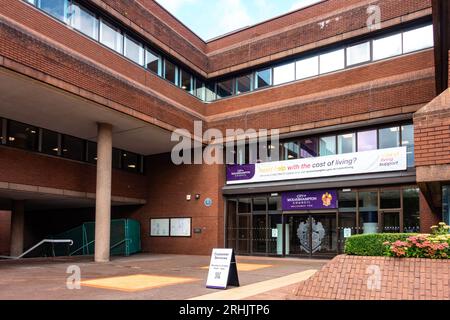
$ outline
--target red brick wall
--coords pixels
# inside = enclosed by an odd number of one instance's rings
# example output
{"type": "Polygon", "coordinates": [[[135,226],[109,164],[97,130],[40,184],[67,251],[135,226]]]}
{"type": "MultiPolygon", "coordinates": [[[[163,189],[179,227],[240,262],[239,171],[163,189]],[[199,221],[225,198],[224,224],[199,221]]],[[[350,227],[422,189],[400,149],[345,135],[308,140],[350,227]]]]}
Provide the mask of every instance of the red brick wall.
{"type": "Polygon", "coordinates": [[[431,209],[422,192],[420,192],[420,231],[423,233],[430,233],[431,231],[431,226],[436,225],[440,222],[441,222],[441,212],[433,212],[431,209]]]}
{"type": "MultiPolygon", "coordinates": [[[[8,163],[8,166],[0,166],[0,182],[5,182],[37,186],[70,190],[82,192],[95,193],[96,183],[96,166],[79,162],[65,160],[58,158],[41,155],[13,148],[0,147],[0,163],[8,163]]],[[[147,180],[145,176],[126,172],[114,169],[112,179],[112,192],[113,196],[119,196],[137,198],[145,198],[147,195],[147,180]]]]}
{"type": "Polygon", "coordinates": [[[384,257],[366,257],[341,255],[335,258],[309,279],[300,284],[292,298],[300,300],[446,300],[450,300],[450,260],[416,259],[400,259],[384,257]],[[367,269],[377,267],[379,271],[380,289],[376,288],[377,278],[373,277],[375,269],[367,269]],[[376,285],[369,287],[367,283],[376,285]]]}
{"type": "Polygon", "coordinates": [[[11,216],[11,212],[9,211],[0,211],[0,255],[9,255],[10,245],[10,230],[11,216]]]}
{"type": "Polygon", "coordinates": [[[141,235],[143,250],[146,252],[188,254],[210,254],[210,250],[214,247],[223,247],[224,209],[221,188],[224,184],[224,167],[217,165],[190,165],[176,166],[171,164],[170,155],[151,156],[148,162],[149,174],[149,182],[148,203],[129,217],[141,221],[141,235]],[[149,236],[150,218],[163,218],[166,217],[192,217],[192,228],[202,228],[202,234],[192,234],[192,238],[157,238],[149,236]],[[213,200],[213,205],[209,207],[204,206],[204,200],[209,197],[213,200]],[[192,201],[185,200],[188,194],[192,195],[192,201]],[[201,195],[200,200],[195,200],[196,193],[201,195]]]}

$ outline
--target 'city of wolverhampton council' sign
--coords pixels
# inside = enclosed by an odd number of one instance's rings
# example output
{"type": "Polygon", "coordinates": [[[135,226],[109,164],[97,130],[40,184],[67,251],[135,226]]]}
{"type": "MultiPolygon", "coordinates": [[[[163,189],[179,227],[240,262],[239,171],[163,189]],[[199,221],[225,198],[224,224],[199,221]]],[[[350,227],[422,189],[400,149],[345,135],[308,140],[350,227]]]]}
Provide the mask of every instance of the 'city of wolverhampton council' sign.
{"type": "Polygon", "coordinates": [[[301,159],[262,163],[242,165],[227,165],[227,184],[238,184],[302,179],[346,175],[396,171],[403,171],[407,169],[407,147],[392,148],[353,153],[301,159]]]}
{"type": "Polygon", "coordinates": [[[286,192],[281,194],[282,200],[282,207],[283,211],[315,210],[334,209],[338,208],[337,194],[337,190],[317,190],[313,191],[304,191],[286,192]]]}

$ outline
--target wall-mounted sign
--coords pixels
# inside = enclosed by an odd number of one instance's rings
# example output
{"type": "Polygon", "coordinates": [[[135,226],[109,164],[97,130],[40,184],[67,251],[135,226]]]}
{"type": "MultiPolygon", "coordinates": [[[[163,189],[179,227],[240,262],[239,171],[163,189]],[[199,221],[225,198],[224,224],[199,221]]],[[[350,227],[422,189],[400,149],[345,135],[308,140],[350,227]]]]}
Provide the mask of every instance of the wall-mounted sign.
{"type": "Polygon", "coordinates": [[[190,237],[191,235],[191,218],[171,218],[170,221],[170,236],[173,237],[190,237]]]}
{"type": "Polygon", "coordinates": [[[206,198],[204,201],[204,205],[207,207],[211,207],[213,203],[213,200],[210,198],[206,198]]]}
{"type": "Polygon", "coordinates": [[[151,219],[150,222],[150,236],[159,237],[168,237],[170,232],[170,219],[151,219]]]}
{"type": "Polygon", "coordinates": [[[300,179],[371,173],[395,171],[403,171],[407,169],[407,158],[406,147],[393,148],[362,152],[302,159],[242,165],[227,165],[227,184],[238,184],[300,179]]]}
{"type": "Polygon", "coordinates": [[[213,249],[212,255],[211,257],[206,287],[213,289],[225,289],[229,286],[239,286],[239,281],[238,277],[236,261],[233,249],[213,249]]]}
{"type": "Polygon", "coordinates": [[[338,208],[337,195],[336,190],[316,190],[314,191],[302,191],[290,192],[282,193],[282,209],[285,211],[318,210],[334,209],[338,208]]]}

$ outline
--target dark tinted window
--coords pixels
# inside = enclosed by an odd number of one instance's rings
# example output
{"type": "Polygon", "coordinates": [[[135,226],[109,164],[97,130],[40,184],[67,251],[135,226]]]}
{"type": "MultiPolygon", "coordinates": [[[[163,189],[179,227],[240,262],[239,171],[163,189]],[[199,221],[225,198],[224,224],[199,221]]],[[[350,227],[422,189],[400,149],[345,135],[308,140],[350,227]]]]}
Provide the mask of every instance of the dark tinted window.
{"type": "Polygon", "coordinates": [[[233,93],[233,80],[231,79],[229,80],[227,80],[220,82],[217,83],[217,98],[223,98],[231,96],[233,93]]]}
{"type": "Polygon", "coordinates": [[[91,141],[87,141],[87,160],[89,163],[96,164],[97,162],[97,143],[91,141]]]}
{"type": "Polygon", "coordinates": [[[41,145],[42,150],[40,150],[44,153],[52,155],[59,155],[59,134],[55,132],[49,130],[43,129],[42,132],[42,147],[41,145]]]}
{"type": "Polygon", "coordinates": [[[239,94],[249,92],[252,90],[252,75],[250,74],[248,75],[242,76],[237,78],[237,94],[239,94]]]}
{"type": "Polygon", "coordinates": [[[191,74],[183,70],[181,70],[180,73],[181,79],[180,83],[182,84],[180,85],[182,89],[188,92],[191,92],[192,90],[192,78],[191,74]]]}
{"type": "Polygon", "coordinates": [[[62,141],[63,139],[62,155],[66,158],[79,161],[83,161],[84,159],[84,140],[75,137],[64,135],[62,141]]]}
{"type": "Polygon", "coordinates": [[[165,63],[164,78],[167,80],[173,83],[173,84],[177,84],[177,78],[176,74],[177,72],[177,68],[174,64],[169,61],[165,60],[165,63]]]}
{"type": "Polygon", "coordinates": [[[12,146],[25,149],[34,150],[38,150],[38,130],[36,127],[14,121],[9,121],[8,128],[8,138],[7,143],[12,146]]]}
{"type": "Polygon", "coordinates": [[[139,156],[136,154],[130,152],[122,151],[122,168],[128,171],[135,172],[139,172],[140,170],[140,165],[139,156]]]}
{"type": "Polygon", "coordinates": [[[120,169],[121,167],[121,161],[122,153],[120,150],[113,148],[112,153],[112,167],[116,169],[120,169]]]}

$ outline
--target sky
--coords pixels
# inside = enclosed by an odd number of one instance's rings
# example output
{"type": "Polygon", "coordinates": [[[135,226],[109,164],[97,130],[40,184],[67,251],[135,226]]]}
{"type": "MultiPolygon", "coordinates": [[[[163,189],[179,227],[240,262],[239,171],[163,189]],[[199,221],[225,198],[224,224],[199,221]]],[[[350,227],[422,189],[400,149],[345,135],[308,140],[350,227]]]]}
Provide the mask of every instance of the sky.
{"type": "Polygon", "coordinates": [[[204,40],[210,39],[247,26],[252,25],[271,18],[321,1],[322,0],[155,0],[170,12],[204,40]]]}

